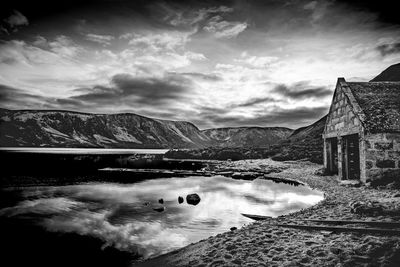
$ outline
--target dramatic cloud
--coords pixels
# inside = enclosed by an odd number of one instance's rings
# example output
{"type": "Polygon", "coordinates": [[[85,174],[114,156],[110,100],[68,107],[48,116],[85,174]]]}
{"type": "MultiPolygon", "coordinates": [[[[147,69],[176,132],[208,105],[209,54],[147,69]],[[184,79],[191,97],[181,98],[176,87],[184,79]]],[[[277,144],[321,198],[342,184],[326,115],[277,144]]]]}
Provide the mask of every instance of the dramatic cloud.
{"type": "Polygon", "coordinates": [[[162,8],[166,11],[166,15],[164,20],[174,26],[187,25],[195,25],[207,19],[214,14],[221,14],[233,12],[234,10],[233,8],[225,6],[216,6],[208,8],[202,8],[198,10],[192,11],[194,10],[174,10],[163,4],[162,8]]]}
{"type": "Polygon", "coordinates": [[[25,16],[20,12],[16,10],[13,10],[13,13],[8,17],[3,19],[3,22],[6,24],[3,26],[1,26],[1,31],[4,33],[9,34],[11,30],[12,31],[14,32],[18,30],[16,29],[21,26],[25,26],[29,25],[29,22],[26,16],[25,16]]]}
{"type": "Polygon", "coordinates": [[[24,109],[35,108],[51,108],[52,106],[47,104],[52,101],[49,98],[28,92],[27,91],[1,84],[0,85],[0,104],[2,107],[14,109],[16,108],[23,107],[24,109]]]}
{"type": "Polygon", "coordinates": [[[311,108],[301,107],[303,108],[287,109],[276,108],[267,113],[258,115],[253,117],[237,116],[233,116],[226,113],[217,112],[220,110],[204,110],[199,116],[198,121],[207,121],[208,123],[205,128],[212,128],[222,124],[228,127],[245,126],[281,126],[291,128],[296,128],[292,126],[301,125],[310,121],[310,120],[314,122],[326,114],[328,111],[328,107],[321,107],[311,108]]]}
{"type": "Polygon", "coordinates": [[[91,88],[81,88],[74,91],[79,92],[83,92],[85,93],[70,97],[70,99],[79,100],[93,104],[112,104],[116,101],[118,102],[133,101],[133,103],[149,105],[158,105],[163,104],[172,100],[177,100],[182,98],[184,94],[189,91],[191,85],[191,81],[181,76],[170,74],[160,78],[139,78],[126,74],[118,74],[112,78],[110,87],[100,86],[95,86],[91,88]]]}
{"type": "Polygon", "coordinates": [[[98,43],[106,46],[111,44],[111,41],[116,38],[110,35],[106,35],[92,34],[91,33],[86,35],[86,39],[90,41],[98,43]]]}
{"type": "Polygon", "coordinates": [[[309,85],[309,82],[299,82],[295,84],[290,86],[289,86],[282,84],[275,87],[273,91],[274,92],[286,97],[293,99],[316,98],[320,98],[328,96],[332,96],[333,92],[332,90],[325,87],[313,87],[309,85]]]}
{"type": "Polygon", "coordinates": [[[203,30],[213,33],[218,38],[231,38],[235,37],[240,33],[244,31],[247,27],[247,23],[243,22],[232,22],[226,21],[220,16],[213,16],[209,21],[206,26],[204,26],[203,30]]]}
{"type": "Polygon", "coordinates": [[[388,44],[383,44],[378,46],[377,49],[381,54],[382,56],[386,56],[388,55],[400,53],[400,42],[396,43],[388,44]]]}
{"type": "Polygon", "coordinates": [[[237,105],[237,107],[248,107],[264,103],[276,103],[279,101],[275,99],[270,97],[261,97],[259,98],[254,98],[250,99],[247,101],[243,103],[237,105]]]}
{"type": "Polygon", "coordinates": [[[258,68],[266,68],[272,64],[273,63],[278,61],[280,59],[276,57],[267,56],[263,56],[259,57],[255,56],[246,56],[246,53],[241,56],[243,57],[239,59],[235,59],[236,62],[243,63],[251,67],[258,68]]]}
{"type": "Polygon", "coordinates": [[[312,123],[326,112],[338,77],[344,77],[350,81],[368,81],[389,66],[400,62],[400,20],[395,8],[359,1],[323,0],[269,1],[200,1],[149,0],[145,1],[100,1],[69,5],[68,9],[61,5],[58,9],[42,10],[36,0],[21,7],[11,6],[3,11],[0,20],[0,85],[1,107],[17,109],[30,108],[73,109],[77,111],[107,113],[128,112],[165,119],[193,121],[199,128],[250,125],[267,126],[280,125],[295,128],[312,123]]]}
{"type": "Polygon", "coordinates": [[[171,32],[152,34],[154,33],[140,34],[133,34],[129,43],[131,45],[137,49],[150,49],[155,52],[164,51],[162,50],[167,50],[171,51],[184,46],[188,39],[188,35],[187,34],[175,31],[176,32],[171,32]]]}
{"type": "Polygon", "coordinates": [[[199,79],[207,81],[213,81],[215,82],[224,80],[222,78],[216,74],[212,74],[200,73],[190,72],[192,73],[181,73],[181,75],[193,78],[195,79],[199,79]]]}

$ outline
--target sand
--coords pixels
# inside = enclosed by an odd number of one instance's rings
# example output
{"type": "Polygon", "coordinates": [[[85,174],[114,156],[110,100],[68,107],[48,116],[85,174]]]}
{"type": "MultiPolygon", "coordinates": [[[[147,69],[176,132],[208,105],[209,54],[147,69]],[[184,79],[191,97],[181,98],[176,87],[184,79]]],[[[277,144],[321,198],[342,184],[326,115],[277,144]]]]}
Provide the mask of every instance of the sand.
{"type": "Polygon", "coordinates": [[[271,173],[270,176],[299,180],[325,193],[325,199],[316,205],[303,210],[266,221],[258,221],[240,229],[213,236],[199,242],[147,261],[135,263],[134,266],[400,266],[400,237],[374,234],[343,233],[328,231],[291,229],[268,225],[275,222],[292,223],[297,223],[290,220],[303,219],[365,220],[394,221],[400,221],[399,217],[392,213],[387,213],[379,215],[363,214],[358,214],[351,211],[351,204],[360,202],[365,203],[371,202],[384,207],[388,210],[396,210],[400,205],[400,191],[393,189],[376,189],[365,187],[356,188],[340,185],[335,176],[322,176],[315,173],[323,166],[304,161],[292,162],[276,162],[267,160],[246,160],[235,162],[225,162],[218,166],[219,170],[229,169],[238,171],[264,169],[273,167],[282,171],[278,173],[271,173]]]}

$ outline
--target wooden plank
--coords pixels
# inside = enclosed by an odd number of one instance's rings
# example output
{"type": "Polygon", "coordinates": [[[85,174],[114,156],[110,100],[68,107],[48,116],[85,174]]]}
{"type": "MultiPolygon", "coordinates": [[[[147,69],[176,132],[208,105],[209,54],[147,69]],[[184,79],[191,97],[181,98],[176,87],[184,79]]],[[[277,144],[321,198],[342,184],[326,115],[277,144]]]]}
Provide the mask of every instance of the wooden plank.
{"type": "Polygon", "coordinates": [[[331,226],[326,226],[306,225],[284,224],[269,224],[270,226],[274,226],[287,228],[291,228],[307,230],[317,230],[344,232],[354,232],[366,234],[376,234],[395,235],[400,235],[400,230],[387,229],[377,228],[353,228],[349,227],[331,226]]]}
{"type": "Polygon", "coordinates": [[[255,220],[258,220],[256,221],[261,220],[272,219],[272,217],[270,216],[255,215],[251,214],[246,214],[242,213],[240,214],[248,218],[255,220]]]}
{"type": "MultiPolygon", "coordinates": [[[[332,224],[363,224],[371,226],[383,227],[394,228],[400,228],[400,222],[393,222],[371,221],[365,221],[357,220],[353,221],[347,220],[329,220],[307,219],[298,219],[290,220],[292,219],[287,219],[288,221],[295,222],[304,222],[304,221],[321,223],[332,224]]],[[[242,215],[248,218],[255,220],[263,220],[272,219],[272,217],[271,216],[267,216],[250,214],[246,214],[242,213],[242,215]]]]}
{"type": "Polygon", "coordinates": [[[357,220],[353,221],[349,220],[328,220],[308,219],[300,219],[298,220],[289,220],[292,221],[305,221],[322,223],[331,224],[363,224],[371,226],[386,227],[391,227],[393,228],[400,227],[400,222],[394,222],[374,221],[365,221],[357,220]]]}

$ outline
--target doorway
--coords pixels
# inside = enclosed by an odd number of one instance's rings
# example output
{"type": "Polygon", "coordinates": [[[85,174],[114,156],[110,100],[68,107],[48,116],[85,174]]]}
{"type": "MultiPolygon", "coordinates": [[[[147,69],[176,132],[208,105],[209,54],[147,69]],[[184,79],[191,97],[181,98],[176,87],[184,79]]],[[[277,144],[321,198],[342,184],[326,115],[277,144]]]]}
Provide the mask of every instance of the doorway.
{"type": "Polygon", "coordinates": [[[329,138],[326,140],[327,148],[326,146],[327,152],[327,169],[329,173],[334,174],[338,174],[338,143],[337,138],[329,138]]]}
{"type": "Polygon", "coordinates": [[[359,141],[358,134],[343,136],[342,141],[342,180],[360,180],[360,160],[359,145],[359,141]]]}

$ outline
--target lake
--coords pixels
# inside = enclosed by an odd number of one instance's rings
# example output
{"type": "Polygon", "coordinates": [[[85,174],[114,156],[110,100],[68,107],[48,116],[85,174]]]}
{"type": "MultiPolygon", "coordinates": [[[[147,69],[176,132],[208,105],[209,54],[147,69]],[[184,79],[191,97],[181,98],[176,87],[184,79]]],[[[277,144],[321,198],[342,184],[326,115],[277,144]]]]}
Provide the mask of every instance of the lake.
{"type": "Polygon", "coordinates": [[[81,236],[90,236],[102,241],[104,247],[112,247],[137,254],[144,258],[153,257],[176,249],[216,234],[228,231],[232,227],[240,228],[252,221],[240,214],[245,213],[272,216],[278,216],[299,210],[315,204],[323,199],[323,193],[313,190],[305,186],[293,186],[268,180],[258,179],[251,181],[233,179],[220,176],[208,177],[167,178],[147,180],[132,184],[104,183],[91,183],[62,186],[48,186],[2,189],[3,193],[13,194],[15,200],[11,205],[3,203],[0,212],[0,218],[10,218],[27,221],[40,227],[51,233],[75,233],[81,236]],[[190,193],[197,193],[202,200],[196,205],[189,205],[185,200],[182,204],[178,204],[178,196],[185,198],[190,193]],[[164,212],[157,212],[153,208],[165,207],[164,212]],[[162,205],[158,201],[161,197],[165,201],[162,205]]]}

